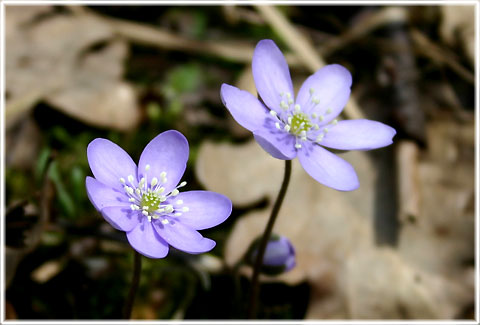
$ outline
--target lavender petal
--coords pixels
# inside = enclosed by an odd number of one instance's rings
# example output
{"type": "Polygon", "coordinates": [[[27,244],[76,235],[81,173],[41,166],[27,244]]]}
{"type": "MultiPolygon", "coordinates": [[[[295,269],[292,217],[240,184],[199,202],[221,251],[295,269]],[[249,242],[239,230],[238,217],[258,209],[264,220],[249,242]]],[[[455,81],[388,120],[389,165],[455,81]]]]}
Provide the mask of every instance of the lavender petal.
{"type": "Polygon", "coordinates": [[[131,246],[138,252],[147,257],[152,258],[161,258],[165,257],[168,253],[169,249],[168,245],[156,232],[153,228],[153,224],[146,219],[147,218],[142,218],[142,222],[138,223],[136,227],[128,233],[127,231],[127,238],[131,246]]]}
{"type": "Polygon", "coordinates": [[[135,177],[137,173],[137,167],[129,155],[120,147],[107,139],[98,138],[89,143],[87,150],[87,156],[90,167],[96,179],[102,183],[111,187],[122,190],[123,186],[120,181],[120,178],[125,178],[131,175],[135,177]]]}
{"type": "Polygon", "coordinates": [[[273,157],[278,159],[285,160],[290,160],[295,158],[297,154],[294,146],[295,144],[295,139],[292,135],[282,131],[277,131],[272,129],[265,128],[259,129],[253,132],[255,139],[259,145],[273,157]]]}
{"type": "Polygon", "coordinates": [[[162,172],[166,172],[166,182],[161,185],[165,188],[165,193],[169,193],[179,182],[184,173],[189,154],[189,149],[188,142],[184,135],[177,131],[173,130],[169,130],[162,133],[157,136],[149,142],[143,151],[139,160],[138,175],[139,180],[146,175],[147,181],[150,182],[155,176],[160,182],[162,172]],[[149,165],[149,170],[146,172],[146,165],[149,165]]]}
{"type": "Polygon", "coordinates": [[[199,230],[210,228],[215,226],[225,221],[230,216],[232,209],[232,203],[230,199],[223,195],[218,193],[207,191],[189,191],[180,193],[176,198],[176,203],[180,200],[183,201],[182,205],[178,205],[179,209],[182,207],[187,207],[188,211],[180,213],[183,214],[177,218],[181,223],[194,229],[199,230]]]}
{"type": "Polygon", "coordinates": [[[86,176],[86,183],[87,195],[90,200],[96,209],[100,210],[106,207],[113,206],[129,206],[130,204],[128,198],[123,190],[119,190],[108,186],[89,176],[86,176]]]}
{"type": "Polygon", "coordinates": [[[216,243],[211,239],[205,238],[195,230],[177,221],[171,221],[165,224],[157,220],[152,223],[157,233],[170,245],[180,250],[193,254],[206,252],[212,250],[216,243]]]}
{"type": "Polygon", "coordinates": [[[105,220],[111,224],[115,228],[119,230],[127,232],[130,231],[138,225],[141,221],[142,216],[138,211],[134,211],[129,208],[131,207],[121,206],[112,206],[104,208],[100,211],[105,220]]]}
{"type": "Polygon", "coordinates": [[[252,70],[256,88],[260,96],[266,105],[271,109],[281,112],[280,104],[282,97],[289,93],[293,100],[294,93],[288,65],[282,53],[273,41],[268,39],[266,40],[261,40],[257,45],[254,52],[252,62],[252,70]]]}
{"type": "Polygon", "coordinates": [[[260,127],[263,121],[268,115],[268,110],[258,99],[248,92],[226,84],[221,85],[221,96],[223,103],[231,113],[236,122],[245,128],[251,131],[260,127]]]}
{"type": "Polygon", "coordinates": [[[340,191],[351,191],[357,189],[359,186],[359,182],[355,171],[349,163],[323,148],[317,145],[310,144],[304,146],[298,155],[301,165],[310,176],[320,183],[324,185],[340,191]]]}
{"type": "Polygon", "coordinates": [[[296,101],[307,114],[315,113],[319,116],[323,116],[323,121],[318,125],[325,125],[339,115],[348,101],[351,91],[352,77],[349,71],[341,65],[335,64],[325,66],[309,77],[306,80],[302,85],[297,96],[296,101]],[[318,99],[318,104],[314,101],[318,99]]]}
{"type": "Polygon", "coordinates": [[[387,146],[393,143],[392,138],[396,133],[395,129],[380,122],[362,119],[357,120],[347,120],[338,122],[338,124],[330,128],[328,133],[326,133],[321,143],[322,146],[343,150],[369,150],[387,146]]]}

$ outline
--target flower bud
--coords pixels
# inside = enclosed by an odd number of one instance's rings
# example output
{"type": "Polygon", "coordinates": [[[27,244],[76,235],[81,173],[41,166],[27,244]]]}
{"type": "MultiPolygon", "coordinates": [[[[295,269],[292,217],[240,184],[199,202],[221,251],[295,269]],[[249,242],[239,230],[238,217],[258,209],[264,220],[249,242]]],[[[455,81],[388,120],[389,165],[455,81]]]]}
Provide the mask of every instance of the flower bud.
{"type": "MultiPolygon", "coordinates": [[[[263,264],[260,272],[270,275],[277,275],[289,271],[296,265],[295,256],[295,251],[293,246],[287,238],[283,236],[272,235],[268,241],[263,259],[263,264]]],[[[256,239],[252,244],[247,253],[246,259],[248,264],[253,266],[257,257],[260,239],[256,239]]]]}

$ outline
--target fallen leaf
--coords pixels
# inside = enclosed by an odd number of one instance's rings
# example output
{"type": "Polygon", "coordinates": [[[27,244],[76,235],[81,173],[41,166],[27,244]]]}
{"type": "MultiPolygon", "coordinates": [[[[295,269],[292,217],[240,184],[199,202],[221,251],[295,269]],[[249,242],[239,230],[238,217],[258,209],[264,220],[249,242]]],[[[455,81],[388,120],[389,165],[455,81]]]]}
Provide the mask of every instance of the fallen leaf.
{"type": "Polygon", "coordinates": [[[123,61],[127,52],[127,45],[122,41],[114,41],[101,51],[90,54],[77,66],[78,72],[72,81],[71,86],[47,96],[46,100],[52,105],[59,108],[65,113],[90,124],[102,127],[109,127],[122,130],[130,129],[138,124],[140,117],[134,89],[131,85],[120,80],[123,70],[123,61]]]}
{"type": "MultiPolygon", "coordinates": [[[[297,251],[297,267],[280,277],[281,280],[294,284],[306,279],[312,279],[336,272],[336,265],[353,250],[363,245],[370,246],[373,242],[373,235],[369,225],[372,221],[366,217],[373,214],[373,188],[374,177],[372,163],[364,152],[350,152],[341,156],[351,162],[357,170],[361,184],[366,189],[362,192],[339,193],[318,183],[307,174],[295,159],[293,165],[291,182],[273,232],[284,235],[291,240],[297,251]]],[[[283,174],[283,161],[274,159],[264,152],[255,142],[250,142],[240,146],[206,143],[201,146],[196,168],[197,176],[207,188],[224,194],[231,198],[235,206],[248,205],[266,196],[270,201],[269,208],[249,213],[237,222],[227,243],[225,257],[228,265],[234,265],[247,249],[250,243],[262,233],[268,219],[272,202],[275,198],[281,183],[283,174]]]]}
{"type": "Polygon", "coordinates": [[[47,7],[42,9],[43,16],[38,16],[40,10],[27,10],[30,16],[19,11],[17,7],[9,6],[5,11],[9,21],[6,34],[6,87],[7,99],[6,108],[7,126],[12,125],[40,100],[45,100],[61,111],[85,122],[97,126],[125,130],[132,128],[138,123],[140,117],[136,101],[136,95],[132,86],[122,80],[123,64],[127,54],[125,41],[119,40],[111,41],[114,35],[110,25],[88,16],[57,13],[47,7]],[[103,42],[107,44],[105,48],[100,50],[94,48],[103,42]]]}
{"type": "Polygon", "coordinates": [[[377,249],[359,251],[357,255],[351,256],[344,266],[343,279],[350,317],[355,319],[452,319],[457,315],[459,306],[468,304],[472,298],[472,292],[460,283],[431,272],[420,270],[406,263],[397,252],[390,248],[375,248],[377,249]]]}
{"type": "MultiPolygon", "coordinates": [[[[373,227],[377,194],[375,190],[379,174],[373,157],[363,152],[350,152],[340,155],[354,166],[360,180],[360,189],[352,192],[337,192],[314,181],[303,169],[297,160],[293,161],[291,182],[274,228],[274,232],[288,237],[296,249],[297,265],[294,269],[274,279],[293,284],[306,280],[311,284],[312,292],[306,318],[320,319],[329,318],[430,318],[434,319],[453,318],[467,305],[473,302],[472,274],[465,271],[471,266],[462,266],[461,262],[473,257],[473,209],[466,214],[458,212],[468,209],[473,189],[473,159],[473,155],[468,154],[474,143],[470,138],[473,133],[458,127],[435,126],[437,132],[427,132],[439,142],[432,142],[430,155],[421,155],[422,164],[435,164],[436,172],[422,173],[422,213],[420,223],[425,223],[426,227],[402,226],[398,247],[384,248],[376,245],[373,227]],[[452,229],[452,235],[435,240],[431,234],[439,222],[452,229]],[[458,146],[456,153],[452,154],[447,136],[454,142],[463,142],[468,147],[458,146]],[[453,169],[460,156],[469,162],[453,169]],[[427,177],[434,177],[435,183],[428,182],[427,177]],[[454,181],[463,172],[462,181],[454,181]],[[417,274],[423,281],[417,284],[417,274]],[[438,130],[442,130],[444,136],[439,136],[438,130]],[[446,166],[442,159],[450,161],[446,166]],[[447,178],[447,184],[440,185],[447,178]]],[[[239,217],[227,241],[224,255],[228,265],[233,266],[243,255],[252,241],[262,233],[269,217],[271,207],[279,189],[283,173],[283,162],[270,157],[253,141],[240,145],[205,143],[200,147],[196,168],[197,177],[207,189],[220,192],[231,198],[235,207],[247,206],[265,197],[270,201],[265,209],[251,211],[239,217]]],[[[252,270],[246,266],[241,271],[249,276],[252,270]]],[[[262,276],[262,281],[272,280],[262,276]]]]}

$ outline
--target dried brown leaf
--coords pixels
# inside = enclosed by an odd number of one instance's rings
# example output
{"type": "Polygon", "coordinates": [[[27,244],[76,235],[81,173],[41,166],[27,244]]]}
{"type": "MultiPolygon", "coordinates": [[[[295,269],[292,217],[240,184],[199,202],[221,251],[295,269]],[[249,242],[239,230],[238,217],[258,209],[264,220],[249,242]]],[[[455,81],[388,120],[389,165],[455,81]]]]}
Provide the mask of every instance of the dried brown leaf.
{"type": "Polygon", "coordinates": [[[116,41],[99,51],[91,51],[92,46],[109,41],[113,36],[113,32],[109,25],[88,16],[74,16],[49,12],[48,7],[43,10],[50,14],[40,19],[34,19],[38,11],[25,7],[32,16],[28,18],[14,6],[8,6],[6,12],[9,22],[6,40],[6,90],[7,94],[6,113],[8,125],[12,125],[37,102],[43,99],[47,100],[59,110],[93,125],[125,130],[134,127],[140,118],[135,99],[133,87],[121,80],[123,72],[123,62],[126,57],[126,45],[121,41],[116,41]]]}

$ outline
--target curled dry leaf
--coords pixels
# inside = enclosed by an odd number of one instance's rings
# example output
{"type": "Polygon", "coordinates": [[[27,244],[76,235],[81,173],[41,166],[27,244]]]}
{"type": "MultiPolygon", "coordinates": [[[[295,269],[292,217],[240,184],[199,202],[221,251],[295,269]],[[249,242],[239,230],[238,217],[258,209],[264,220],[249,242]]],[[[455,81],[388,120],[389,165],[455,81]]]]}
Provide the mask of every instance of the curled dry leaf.
{"type": "Polygon", "coordinates": [[[102,127],[110,127],[122,130],[130,129],[138,124],[140,116],[133,87],[127,83],[120,80],[123,73],[123,62],[127,52],[127,45],[122,41],[114,41],[100,51],[87,55],[83,61],[78,64],[76,76],[72,81],[71,86],[60,91],[51,93],[46,99],[52,105],[59,108],[65,113],[90,124],[102,127]]]}
{"type": "MultiPolygon", "coordinates": [[[[121,80],[126,51],[107,50],[90,53],[93,46],[106,42],[113,37],[113,30],[106,24],[87,16],[73,16],[55,12],[49,7],[39,7],[35,10],[27,6],[7,6],[6,11],[6,35],[5,39],[6,49],[6,108],[7,126],[13,124],[40,100],[50,101],[60,110],[84,121],[99,126],[125,129],[133,127],[138,120],[138,112],[132,87],[121,80]],[[101,114],[104,104],[107,108],[108,114],[101,114]],[[116,110],[108,109],[108,106],[116,106],[116,110]],[[66,100],[67,95],[73,97],[66,100]]],[[[113,48],[117,49],[119,45],[115,44],[113,48]]]]}

